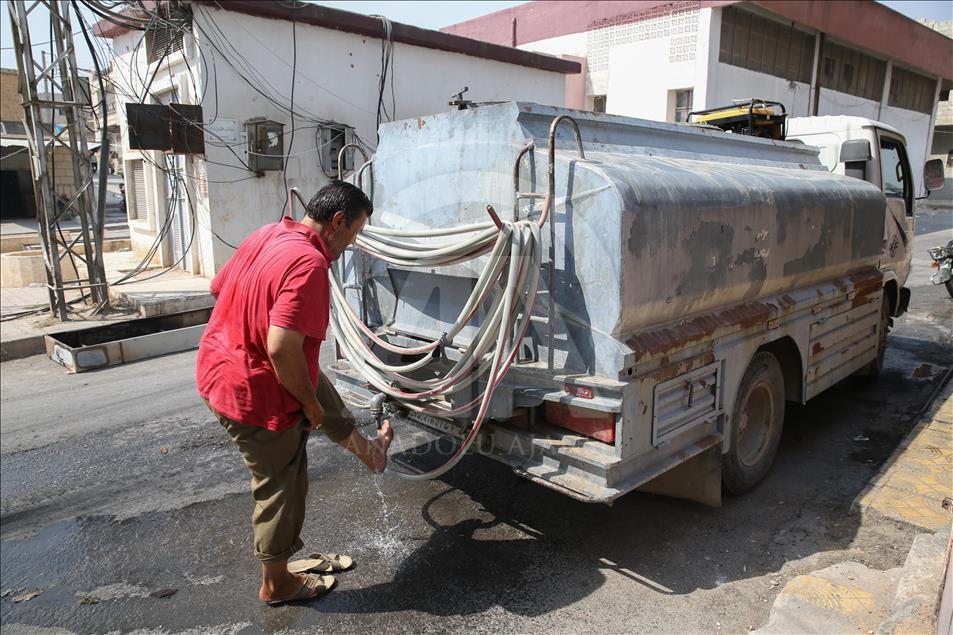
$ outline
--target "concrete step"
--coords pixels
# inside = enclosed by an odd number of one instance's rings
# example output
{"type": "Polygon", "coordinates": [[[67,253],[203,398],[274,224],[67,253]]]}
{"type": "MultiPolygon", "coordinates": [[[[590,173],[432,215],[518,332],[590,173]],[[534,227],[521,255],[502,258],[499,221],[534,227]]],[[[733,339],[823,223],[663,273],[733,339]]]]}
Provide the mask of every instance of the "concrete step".
{"type": "Polygon", "coordinates": [[[900,567],[884,571],[871,569],[857,562],[842,562],[806,575],[800,575],[789,581],[775,599],[767,624],[753,633],[763,634],[846,633],[873,633],[890,614],[896,588],[901,575],[900,567]]]}
{"type": "Polygon", "coordinates": [[[902,633],[935,633],[937,613],[943,590],[943,582],[950,555],[950,532],[941,532],[935,534],[921,533],[915,539],[901,571],[889,612],[877,631],[878,635],[898,635],[902,633]]]}
{"type": "Polygon", "coordinates": [[[844,562],[792,579],[775,599],[767,624],[754,632],[760,634],[841,633],[874,633],[878,635],[929,634],[936,632],[937,616],[943,591],[943,584],[950,556],[950,531],[935,533],[922,533],[915,538],[903,566],[885,571],[875,570],[855,562],[844,562]]]}

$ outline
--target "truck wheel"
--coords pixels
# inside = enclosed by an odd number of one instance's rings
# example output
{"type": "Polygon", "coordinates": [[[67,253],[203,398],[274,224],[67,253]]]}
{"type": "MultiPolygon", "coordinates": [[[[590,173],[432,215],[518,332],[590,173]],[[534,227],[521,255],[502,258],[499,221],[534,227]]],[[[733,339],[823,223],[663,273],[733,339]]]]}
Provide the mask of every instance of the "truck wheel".
{"type": "Polygon", "coordinates": [[[730,450],[722,456],[722,479],[725,490],[731,495],[740,495],[754,488],[764,477],[770,469],[780,442],[784,419],[785,395],[782,371],[775,356],[767,352],[760,352],[753,357],[741,380],[735,402],[729,429],[730,450]]]}

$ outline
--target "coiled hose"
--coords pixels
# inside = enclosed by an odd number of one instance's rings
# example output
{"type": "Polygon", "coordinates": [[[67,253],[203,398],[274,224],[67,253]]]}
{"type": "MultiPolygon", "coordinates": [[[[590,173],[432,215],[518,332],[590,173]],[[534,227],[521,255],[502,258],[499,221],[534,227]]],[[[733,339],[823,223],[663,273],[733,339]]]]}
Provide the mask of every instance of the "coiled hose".
{"type": "Polygon", "coordinates": [[[429,231],[407,231],[368,226],[357,239],[356,246],[371,256],[393,264],[415,267],[440,267],[471,260],[489,252],[488,261],[453,325],[442,339],[416,347],[400,347],[379,337],[359,317],[347,301],[340,282],[332,271],[330,275],[331,291],[331,323],[345,358],[374,388],[394,399],[410,410],[435,416],[456,416],[478,408],[473,424],[455,453],[444,465],[426,472],[410,472],[388,468],[402,477],[415,480],[436,478],[456,466],[473,443],[485,419],[493,394],[512,364],[528,329],[538,287],[542,254],[540,221],[522,220],[481,223],[429,231]],[[434,359],[430,353],[439,346],[450,342],[489,300],[487,316],[470,344],[450,369],[440,377],[426,380],[413,379],[405,374],[424,367],[434,359]],[[457,392],[485,376],[487,386],[481,396],[464,405],[450,409],[433,407],[436,400],[457,392]],[[373,349],[374,344],[399,355],[422,355],[421,359],[405,364],[389,364],[379,358],[373,349]],[[411,239],[440,236],[465,236],[469,236],[437,243],[418,242],[411,239]]]}

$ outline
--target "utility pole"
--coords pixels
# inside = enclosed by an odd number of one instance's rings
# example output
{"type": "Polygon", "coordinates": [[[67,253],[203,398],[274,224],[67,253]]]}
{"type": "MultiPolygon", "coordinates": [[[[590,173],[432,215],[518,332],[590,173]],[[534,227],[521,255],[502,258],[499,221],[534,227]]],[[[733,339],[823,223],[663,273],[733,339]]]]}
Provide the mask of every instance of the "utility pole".
{"type": "Polygon", "coordinates": [[[61,0],[15,0],[8,3],[19,77],[20,90],[31,160],[39,235],[43,249],[51,314],[63,321],[68,320],[66,291],[87,289],[97,313],[108,307],[109,299],[102,252],[105,196],[101,193],[94,213],[92,169],[85,136],[83,92],[80,86],[70,19],[70,4],[61,0]],[[45,8],[49,13],[49,22],[53,34],[49,64],[44,53],[39,64],[33,54],[28,18],[32,12],[45,8]],[[56,168],[58,182],[65,169],[66,182],[75,186],[71,196],[59,196],[50,168],[56,168]],[[74,215],[80,220],[80,230],[70,237],[60,226],[61,219],[74,215]],[[76,263],[78,280],[68,282],[63,280],[62,263],[64,258],[76,263]],[[69,151],[69,165],[54,164],[56,151],[61,146],[69,151]],[[57,108],[64,113],[65,124],[57,131],[55,123],[57,108]],[[43,114],[49,112],[50,130],[45,130],[43,114]],[[50,87],[41,95],[43,86],[50,87]]]}

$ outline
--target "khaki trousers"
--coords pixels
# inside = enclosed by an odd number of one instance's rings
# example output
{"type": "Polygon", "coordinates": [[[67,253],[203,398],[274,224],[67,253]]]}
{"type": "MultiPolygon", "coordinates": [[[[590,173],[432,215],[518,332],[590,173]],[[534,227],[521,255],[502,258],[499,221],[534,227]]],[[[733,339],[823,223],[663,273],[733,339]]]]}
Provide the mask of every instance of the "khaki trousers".
{"type": "MultiPolygon", "coordinates": [[[[274,431],[258,426],[241,424],[219,414],[205,401],[238,448],[251,474],[251,488],[255,506],[252,518],[255,556],[264,563],[285,561],[304,546],[299,536],[303,526],[308,489],[307,456],[306,445],[310,432],[300,423],[283,431],[274,431]]],[[[327,414],[321,428],[334,442],[340,442],[348,436],[353,426],[353,418],[332,383],[320,372],[316,396],[327,414]]]]}

